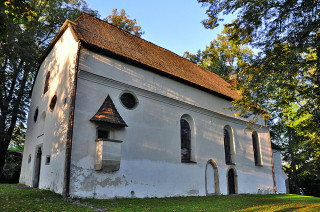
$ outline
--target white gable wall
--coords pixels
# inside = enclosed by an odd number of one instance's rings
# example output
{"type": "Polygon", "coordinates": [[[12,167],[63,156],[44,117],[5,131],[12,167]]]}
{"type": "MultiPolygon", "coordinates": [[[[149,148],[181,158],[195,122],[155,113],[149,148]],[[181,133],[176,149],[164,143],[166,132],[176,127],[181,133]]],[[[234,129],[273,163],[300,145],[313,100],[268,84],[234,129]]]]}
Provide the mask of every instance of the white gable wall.
{"type": "Polygon", "coordinates": [[[31,106],[30,104],[29,112],[26,137],[20,178],[19,182],[33,187],[33,180],[35,172],[35,158],[36,150],[40,145],[42,149],[42,155],[41,159],[39,188],[43,188],[53,190],[58,193],[62,193],[64,176],[65,151],[67,135],[71,92],[73,87],[73,83],[78,45],[77,41],[74,38],[70,29],[67,29],[59,39],[51,51],[41,65],[33,88],[31,106]],[[49,90],[43,95],[45,81],[48,71],[50,71],[49,90]],[[54,95],[58,96],[55,108],[51,111],[49,107],[51,100],[54,95]],[[34,115],[37,107],[39,114],[36,122],[34,122],[34,115]],[[46,166],[46,157],[50,155],[50,164],[46,166]],[[31,157],[31,161],[28,162],[29,157],[31,157]]]}
{"type": "Polygon", "coordinates": [[[251,136],[251,132],[247,130],[245,122],[235,118],[232,111],[225,109],[231,106],[231,102],[134,66],[82,49],[80,54],[79,75],[76,98],[74,130],[73,138],[70,192],[72,196],[103,198],[122,197],[151,197],[197,195],[206,195],[205,188],[205,168],[208,160],[212,159],[217,164],[221,194],[228,194],[227,185],[227,170],[231,167],[235,168],[237,174],[238,188],[238,193],[273,193],[273,183],[271,161],[271,153],[268,130],[264,126],[256,129],[259,134],[263,166],[255,166],[251,136]],[[111,97],[120,114],[127,124],[127,128],[113,131],[112,138],[122,141],[120,170],[112,173],[94,170],[95,154],[96,124],[89,121],[92,116],[97,112],[107,95],[111,97]],[[180,118],[187,113],[194,120],[195,130],[195,164],[181,163],[180,118]],[[234,132],[235,158],[236,166],[225,165],[223,129],[226,125],[230,125],[234,132]],[[119,100],[120,95],[125,91],[130,91],[137,96],[139,103],[135,109],[129,110],[123,107],[119,100]]]}

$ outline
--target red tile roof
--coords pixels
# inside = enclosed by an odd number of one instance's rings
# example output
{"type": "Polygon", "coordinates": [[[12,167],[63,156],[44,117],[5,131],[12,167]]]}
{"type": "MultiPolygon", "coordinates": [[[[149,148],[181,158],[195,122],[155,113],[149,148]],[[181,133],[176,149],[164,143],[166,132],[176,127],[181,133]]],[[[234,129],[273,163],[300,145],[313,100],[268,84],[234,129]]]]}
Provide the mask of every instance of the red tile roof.
{"type": "Polygon", "coordinates": [[[127,125],[117,110],[109,94],[97,112],[90,120],[91,121],[109,124],[116,127],[127,127],[127,125]]]}
{"type": "MultiPolygon", "coordinates": [[[[76,24],[68,24],[72,27],[75,37],[80,40],[82,46],[89,49],[123,61],[156,73],[163,76],[173,79],[177,81],[205,91],[229,100],[232,100],[241,98],[240,94],[230,88],[230,84],[221,78],[216,74],[209,71],[176,54],[142,39],[124,31],[106,22],[82,12],[82,14],[73,22],[76,24]]],[[[51,50],[49,45],[49,47],[47,51],[51,50]]],[[[47,55],[44,53],[43,58],[47,55]]],[[[59,35],[54,40],[58,39],[59,35]]],[[[61,30],[60,34],[64,32],[61,30]]],[[[55,41],[50,44],[53,45],[55,41]]]]}

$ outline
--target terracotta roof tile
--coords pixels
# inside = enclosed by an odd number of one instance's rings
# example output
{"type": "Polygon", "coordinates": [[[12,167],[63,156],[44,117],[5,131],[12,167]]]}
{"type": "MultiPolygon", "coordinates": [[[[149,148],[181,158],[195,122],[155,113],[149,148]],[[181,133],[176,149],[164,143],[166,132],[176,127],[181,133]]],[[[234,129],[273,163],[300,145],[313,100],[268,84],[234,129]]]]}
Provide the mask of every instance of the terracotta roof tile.
{"type": "Polygon", "coordinates": [[[97,122],[101,122],[109,124],[113,126],[120,127],[127,127],[127,125],[120,115],[115,106],[112,100],[109,95],[107,97],[97,112],[90,120],[91,121],[97,122]]]}
{"type": "Polygon", "coordinates": [[[230,100],[241,98],[240,94],[230,88],[230,84],[221,78],[216,74],[204,69],[182,57],[165,49],[151,43],[124,31],[116,27],[101,20],[82,12],[82,15],[75,20],[76,25],[72,25],[73,30],[83,46],[94,51],[98,51],[138,65],[141,65],[145,67],[149,70],[173,79],[207,91],[230,100]]]}

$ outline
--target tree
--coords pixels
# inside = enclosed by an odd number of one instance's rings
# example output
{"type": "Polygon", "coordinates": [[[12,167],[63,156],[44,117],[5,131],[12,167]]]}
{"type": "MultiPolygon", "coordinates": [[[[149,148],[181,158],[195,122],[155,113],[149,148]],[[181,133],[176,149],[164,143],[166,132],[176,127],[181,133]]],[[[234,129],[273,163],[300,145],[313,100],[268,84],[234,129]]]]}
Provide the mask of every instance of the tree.
{"type": "Polygon", "coordinates": [[[14,22],[17,23],[26,23],[31,20],[36,16],[35,12],[27,0],[5,0],[0,3],[0,47],[3,40],[6,36],[6,32],[9,31],[9,26],[10,28],[9,22],[6,22],[8,18],[14,22]]]}
{"type": "Polygon", "coordinates": [[[184,52],[184,57],[204,68],[217,74],[223,78],[227,79],[229,74],[238,72],[237,70],[245,67],[247,63],[250,59],[254,53],[245,45],[245,42],[240,42],[230,39],[232,29],[226,26],[222,32],[222,34],[217,34],[217,39],[212,41],[208,47],[207,45],[205,51],[198,50],[197,54],[192,54],[188,52],[184,52]]]}
{"type": "Polygon", "coordinates": [[[141,28],[141,26],[137,25],[136,19],[129,19],[130,16],[126,14],[125,10],[123,9],[121,9],[120,14],[117,9],[118,8],[116,8],[112,10],[112,14],[110,15],[106,18],[103,20],[113,25],[130,33],[138,37],[141,37],[144,33],[141,28]]]}
{"type": "Polygon", "coordinates": [[[49,0],[45,1],[30,0],[24,1],[30,8],[34,8],[33,14],[35,14],[31,20],[25,21],[15,21],[15,17],[19,14],[12,16],[1,11],[2,17],[9,28],[5,28],[1,42],[0,51],[0,176],[5,162],[5,157],[9,144],[13,137],[17,123],[24,123],[30,100],[30,94],[34,78],[38,68],[37,60],[44,49],[57,32],[67,18],[72,20],[79,16],[81,9],[94,15],[96,12],[89,9],[84,1],[80,0],[49,0]]]}
{"type": "MultiPolygon", "coordinates": [[[[241,110],[238,114],[243,116],[264,114],[264,117],[282,121],[288,129],[291,141],[287,153],[292,150],[294,154],[290,154],[291,167],[294,171],[297,165],[295,161],[303,154],[303,159],[309,163],[300,163],[299,170],[312,166],[314,170],[320,170],[320,91],[319,87],[320,83],[320,2],[307,0],[299,1],[283,1],[277,0],[273,1],[263,0],[259,1],[249,0],[197,0],[208,8],[206,12],[208,19],[203,21],[205,28],[213,28],[217,26],[220,20],[219,15],[237,12],[237,19],[230,26],[234,28],[233,39],[245,39],[251,45],[260,50],[259,54],[250,62],[250,66],[238,72],[238,79],[237,88],[243,93],[243,99],[234,102],[236,110],[241,110]]],[[[319,172],[314,172],[311,176],[319,177],[319,172]]]]}

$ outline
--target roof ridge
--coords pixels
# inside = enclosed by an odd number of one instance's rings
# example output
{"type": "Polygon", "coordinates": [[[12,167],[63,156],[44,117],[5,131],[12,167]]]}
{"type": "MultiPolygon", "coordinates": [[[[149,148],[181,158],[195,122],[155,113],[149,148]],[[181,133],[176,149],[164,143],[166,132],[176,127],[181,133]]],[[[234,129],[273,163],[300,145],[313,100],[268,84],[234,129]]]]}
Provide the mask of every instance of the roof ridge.
{"type": "Polygon", "coordinates": [[[193,62],[171,51],[130,33],[89,14],[83,12],[79,18],[75,22],[78,24],[71,26],[84,47],[94,51],[111,56],[129,63],[135,65],[146,68],[153,72],[200,89],[218,96],[224,98],[229,101],[241,98],[241,94],[234,90],[231,85],[217,74],[208,70],[193,62]]]}
{"type": "MultiPolygon", "coordinates": [[[[83,11],[81,15],[83,15],[83,14],[92,17],[90,18],[94,18],[103,23],[106,24],[110,25],[115,28],[120,30],[121,31],[122,31],[131,35],[132,36],[142,39],[143,38],[141,38],[126,31],[118,27],[103,20],[101,20],[101,19],[94,16],[90,14],[84,12],[83,11]]],[[[79,15],[79,17],[77,19],[81,17],[79,15]]]]}
{"type": "MultiPolygon", "coordinates": [[[[181,56],[176,53],[158,45],[151,42],[140,37],[134,35],[118,27],[96,17],[85,12],[82,12],[82,14],[89,16],[92,18],[94,18],[103,23],[106,24],[110,25],[115,28],[126,33],[127,33],[132,36],[142,40],[160,48],[173,54],[178,57],[183,59],[201,68],[201,69],[213,74],[216,75],[221,78],[219,75],[202,67],[195,63],[187,59],[182,56],[181,56]]],[[[88,30],[85,30],[93,34],[97,35],[102,38],[104,37],[97,34],[92,32],[88,30]]],[[[81,17],[79,16],[74,22],[81,17]]],[[[81,27],[81,28],[85,29],[82,27],[81,27]]],[[[78,25],[77,27],[79,27],[78,25]]]]}

